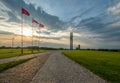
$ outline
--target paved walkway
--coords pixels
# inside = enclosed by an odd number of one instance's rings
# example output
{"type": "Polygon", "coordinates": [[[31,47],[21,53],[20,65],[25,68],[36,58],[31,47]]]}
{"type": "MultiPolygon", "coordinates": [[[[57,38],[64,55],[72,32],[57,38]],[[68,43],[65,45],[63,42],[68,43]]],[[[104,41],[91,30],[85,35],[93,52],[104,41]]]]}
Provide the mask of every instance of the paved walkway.
{"type": "Polygon", "coordinates": [[[52,52],[43,52],[45,53],[32,54],[20,56],[8,58],[2,59],[0,59],[0,64],[1,64],[13,61],[17,61],[23,59],[31,58],[36,56],[47,55],[51,53],[52,52]]]}
{"type": "Polygon", "coordinates": [[[59,51],[55,51],[57,52],[52,53],[46,62],[43,66],[38,72],[32,80],[31,83],[107,83],[107,82],[94,74],[85,68],[81,66],[73,61],[69,59],[66,56],[62,55],[59,51]]]}

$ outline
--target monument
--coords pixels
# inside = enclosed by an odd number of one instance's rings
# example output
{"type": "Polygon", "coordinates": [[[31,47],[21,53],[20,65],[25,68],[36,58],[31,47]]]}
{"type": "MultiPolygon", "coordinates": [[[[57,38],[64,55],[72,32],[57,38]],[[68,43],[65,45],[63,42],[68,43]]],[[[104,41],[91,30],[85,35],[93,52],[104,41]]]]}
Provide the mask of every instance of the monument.
{"type": "Polygon", "coordinates": [[[73,32],[70,32],[70,50],[73,50],[73,32]]]}

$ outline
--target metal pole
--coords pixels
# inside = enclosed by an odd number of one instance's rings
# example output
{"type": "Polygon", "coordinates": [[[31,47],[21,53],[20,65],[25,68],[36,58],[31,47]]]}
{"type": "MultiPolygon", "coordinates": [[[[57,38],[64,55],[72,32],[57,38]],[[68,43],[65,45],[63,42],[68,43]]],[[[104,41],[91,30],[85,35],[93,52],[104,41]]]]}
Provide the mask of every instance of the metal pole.
{"type": "Polygon", "coordinates": [[[39,45],[38,46],[40,50],[40,27],[39,29],[39,45]]]}
{"type": "Polygon", "coordinates": [[[21,54],[23,54],[23,16],[22,14],[22,18],[21,27],[21,54]]]}
{"type": "MultiPolygon", "coordinates": [[[[33,52],[33,22],[32,23],[32,54],[33,52]]],[[[33,18],[31,19],[33,20],[33,18]]]]}

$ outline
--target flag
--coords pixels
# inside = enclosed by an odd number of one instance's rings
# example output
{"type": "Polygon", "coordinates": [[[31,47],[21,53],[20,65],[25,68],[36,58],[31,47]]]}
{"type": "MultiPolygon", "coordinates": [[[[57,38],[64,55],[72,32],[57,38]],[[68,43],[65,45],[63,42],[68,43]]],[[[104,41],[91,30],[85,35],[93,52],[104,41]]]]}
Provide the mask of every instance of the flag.
{"type": "Polygon", "coordinates": [[[35,19],[32,19],[32,23],[36,23],[39,24],[35,19]]]}
{"type": "Polygon", "coordinates": [[[43,28],[45,26],[42,24],[38,24],[40,25],[38,26],[43,28]]]}
{"type": "Polygon", "coordinates": [[[30,16],[29,12],[25,9],[23,8],[22,7],[21,13],[27,15],[25,16],[30,16]]]}

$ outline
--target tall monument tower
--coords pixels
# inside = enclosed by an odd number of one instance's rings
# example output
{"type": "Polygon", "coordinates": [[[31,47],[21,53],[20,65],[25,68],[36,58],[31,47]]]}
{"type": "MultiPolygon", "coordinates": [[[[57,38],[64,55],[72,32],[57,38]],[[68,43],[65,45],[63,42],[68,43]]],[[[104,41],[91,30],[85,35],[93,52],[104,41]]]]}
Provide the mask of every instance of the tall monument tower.
{"type": "Polygon", "coordinates": [[[70,32],[70,50],[73,50],[73,32],[70,32]]]}

